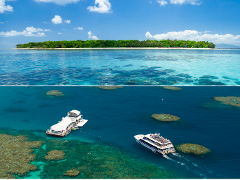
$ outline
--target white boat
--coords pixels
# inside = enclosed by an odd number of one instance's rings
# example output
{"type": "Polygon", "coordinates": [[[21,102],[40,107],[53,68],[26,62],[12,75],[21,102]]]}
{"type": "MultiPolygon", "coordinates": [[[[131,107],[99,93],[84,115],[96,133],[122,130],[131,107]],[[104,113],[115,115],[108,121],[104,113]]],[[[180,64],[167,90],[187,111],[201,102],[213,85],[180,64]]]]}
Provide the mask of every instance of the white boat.
{"type": "Polygon", "coordinates": [[[68,112],[66,117],[63,117],[61,121],[60,121],[56,124],[52,126],[51,127],[51,128],[46,131],[46,134],[60,136],[65,136],[71,132],[72,128],[77,129],[79,128],[77,127],[83,127],[81,126],[85,125],[88,120],[83,119],[83,115],[81,115],[80,111],[76,110],[71,110],[73,111],[68,112]]]}
{"type": "Polygon", "coordinates": [[[173,145],[170,140],[167,139],[161,136],[160,137],[160,133],[156,133],[154,134],[149,134],[145,135],[139,134],[141,135],[135,135],[134,137],[138,143],[151,150],[155,153],[161,154],[164,155],[171,153],[177,152],[176,151],[173,145]]]}

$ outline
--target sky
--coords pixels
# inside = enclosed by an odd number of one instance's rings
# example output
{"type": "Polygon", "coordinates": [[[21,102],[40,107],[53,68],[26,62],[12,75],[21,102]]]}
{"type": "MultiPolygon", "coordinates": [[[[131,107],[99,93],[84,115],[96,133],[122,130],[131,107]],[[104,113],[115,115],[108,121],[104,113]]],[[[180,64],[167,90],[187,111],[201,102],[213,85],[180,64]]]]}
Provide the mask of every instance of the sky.
{"type": "Polygon", "coordinates": [[[170,39],[204,41],[209,41],[218,44],[225,43],[240,46],[240,0],[0,0],[0,48],[15,48],[15,44],[21,44],[31,42],[70,40],[99,40],[145,40],[149,39],[153,40],[170,39]]]}

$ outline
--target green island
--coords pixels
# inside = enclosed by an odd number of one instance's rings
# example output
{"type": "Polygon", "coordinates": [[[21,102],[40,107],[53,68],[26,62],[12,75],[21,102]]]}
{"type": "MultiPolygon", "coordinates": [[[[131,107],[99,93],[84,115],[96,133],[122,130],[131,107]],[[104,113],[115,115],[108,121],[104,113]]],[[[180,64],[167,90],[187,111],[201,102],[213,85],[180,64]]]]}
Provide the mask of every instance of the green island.
{"type": "Polygon", "coordinates": [[[137,47],[151,47],[170,48],[168,47],[175,48],[215,48],[216,45],[211,42],[206,41],[202,41],[196,42],[198,41],[180,40],[148,40],[150,39],[142,41],[136,40],[85,40],[87,41],[81,40],[77,40],[69,41],[65,40],[61,41],[53,41],[35,42],[31,42],[24,44],[18,44],[17,43],[16,48],[118,48],[122,47],[126,48],[137,47]]]}

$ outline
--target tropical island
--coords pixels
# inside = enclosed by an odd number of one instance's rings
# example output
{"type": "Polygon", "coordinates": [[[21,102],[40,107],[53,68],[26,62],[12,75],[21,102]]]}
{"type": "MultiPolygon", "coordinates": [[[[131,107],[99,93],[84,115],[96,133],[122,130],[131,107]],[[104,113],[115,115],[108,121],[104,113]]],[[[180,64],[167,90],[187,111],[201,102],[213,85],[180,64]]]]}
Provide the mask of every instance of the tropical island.
{"type": "Polygon", "coordinates": [[[164,48],[215,48],[216,45],[211,42],[205,41],[200,41],[178,40],[148,40],[150,39],[142,41],[136,40],[85,40],[87,41],[81,40],[77,40],[69,41],[65,40],[61,41],[53,41],[35,42],[31,42],[24,44],[18,44],[17,43],[16,48],[132,48],[134,47],[139,48],[143,47],[154,48],[159,48],[157,47],[164,48]]]}

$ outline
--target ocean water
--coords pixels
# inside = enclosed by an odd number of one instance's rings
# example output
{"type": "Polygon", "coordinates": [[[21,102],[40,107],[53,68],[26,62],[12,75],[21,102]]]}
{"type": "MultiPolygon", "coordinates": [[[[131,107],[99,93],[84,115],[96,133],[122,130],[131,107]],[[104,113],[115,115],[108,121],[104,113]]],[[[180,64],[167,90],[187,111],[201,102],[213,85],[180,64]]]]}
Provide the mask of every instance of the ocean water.
{"type": "Polygon", "coordinates": [[[173,50],[167,50],[0,50],[0,85],[240,85],[240,49],[230,50],[181,50],[177,49],[173,50]]]}
{"type": "MultiPolygon", "coordinates": [[[[121,89],[111,90],[104,90],[97,87],[83,86],[0,86],[0,128],[9,131],[19,131],[23,130],[31,132],[40,137],[61,140],[59,141],[72,140],[78,140],[81,142],[103,144],[115,148],[119,151],[130,155],[135,158],[155,165],[180,177],[195,178],[240,178],[239,166],[240,168],[239,140],[240,134],[239,130],[240,124],[240,108],[222,104],[213,100],[214,96],[240,96],[240,86],[185,86],[179,91],[166,90],[159,86],[153,86],[149,87],[143,86],[125,86],[121,89]],[[168,159],[154,153],[135,142],[134,135],[139,134],[155,133],[157,132],[171,140],[175,146],[182,143],[194,143],[202,145],[210,149],[211,153],[201,156],[189,155],[178,152],[179,156],[168,155],[168,159]],[[84,117],[89,120],[84,127],[76,131],[72,131],[67,137],[61,138],[57,138],[45,135],[45,131],[64,117],[68,111],[74,109],[80,110],[84,117]],[[150,118],[151,114],[161,113],[179,116],[181,120],[177,122],[160,122],[150,118]],[[46,92],[52,90],[59,90],[65,94],[65,96],[59,97],[46,96],[46,92]]],[[[37,171],[34,175],[25,178],[41,177],[41,172],[37,171]]],[[[39,167],[40,170],[44,167],[42,162],[34,163],[39,167]]]]}

